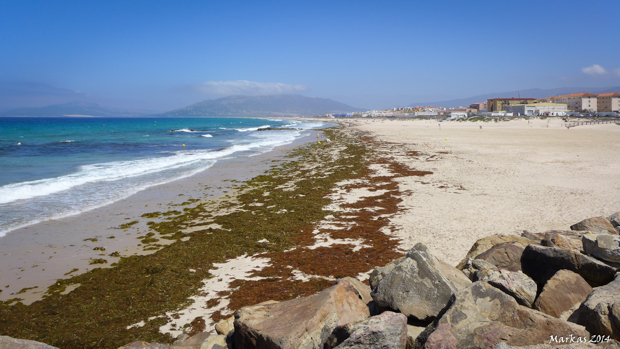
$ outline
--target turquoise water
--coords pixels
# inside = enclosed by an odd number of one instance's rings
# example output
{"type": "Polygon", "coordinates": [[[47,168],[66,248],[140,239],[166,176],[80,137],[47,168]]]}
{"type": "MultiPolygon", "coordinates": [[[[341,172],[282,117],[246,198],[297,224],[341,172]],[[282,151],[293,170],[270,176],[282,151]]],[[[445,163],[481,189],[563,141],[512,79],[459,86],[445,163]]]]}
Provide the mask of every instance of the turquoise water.
{"type": "Polygon", "coordinates": [[[221,159],[265,153],[277,146],[288,144],[302,136],[303,131],[322,126],[320,123],[270,119],[218,118],[165,119],[161,118],[0,118],[0,236],[18,228],[43,221],[76,214],[120,200],[149,187],[187,177],[208,169],[221,159]],[[284,131],[258,131],[267,127],[291,128],[284,131]]]}

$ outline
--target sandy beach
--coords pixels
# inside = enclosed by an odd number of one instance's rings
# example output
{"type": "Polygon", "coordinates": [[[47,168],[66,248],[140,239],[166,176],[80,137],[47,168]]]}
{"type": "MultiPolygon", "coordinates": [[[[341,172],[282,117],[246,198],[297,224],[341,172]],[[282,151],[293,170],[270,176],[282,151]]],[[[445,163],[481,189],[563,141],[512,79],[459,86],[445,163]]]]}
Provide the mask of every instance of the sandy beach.
{"type": "Polygon", "coordinates": [[[580,126],[567,129],[560,118],[498,122],[456,122],[380,120],[358,121],[356,128],[369,132],[378,139],[399,144],[394,148],[396,160],[413,168],[434,172],[422,179],[404,177],[400,182],[400,191],[412,191],[401,204],[399,214],[391,220],[396,235],[402,239],[401,246],[407,250],[417,242],[424,242],[441,258],[454,266],[458,263],[477,239],[494,234],[519,234],[526,230],[537,232],[553,229],[569,229],[569,226],[587,217],[608,216],[620,210],[620,142],[620,127],[614,124],[580,126]],[[421,151],[424,155],[418,158],[405,156],[407,150],[421,151]]]}

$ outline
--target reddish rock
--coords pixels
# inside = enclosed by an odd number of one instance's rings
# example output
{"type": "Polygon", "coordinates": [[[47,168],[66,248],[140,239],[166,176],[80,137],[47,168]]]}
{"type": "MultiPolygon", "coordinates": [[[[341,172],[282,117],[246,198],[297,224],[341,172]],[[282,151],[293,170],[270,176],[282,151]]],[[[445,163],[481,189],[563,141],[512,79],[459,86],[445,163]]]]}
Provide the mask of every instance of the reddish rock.
{"type": "Polygon", "coordinates": [[[338,326],[365,319],[369,317],[369,311],[367,305],[360,299],[359,292],[347,281],[339,280],[336,285],[317,294],[311,296],[278,303],[244,307],[235,313],[233,340],[234,346],[238,348],[322,348],[331,332],[338,326]]]}
{"type": "Polygon", "coordinates": [[[570,227],[571,230],[580,231],[589,231],[595,233],[599,233],[618,234],[618,233],[610,221],[605,217],[600,216],[586,219],[582,221],[571,226],[570,227]]]}
{"type": "Polygon", "coordinates": [[[565,312],[571,309],[576,304],[583,302],[592,291],[590,286],[580,275],[568,270],[560,270],[546,283],[541,293],[536,300],[533,308],[555,317],[558,318],[565,312]]]}
{"type": "Polygon", "coordinates": [[[462,270],[465,266],[469,258],[473,259],[477,256],[493,247],[498,244],[503,243],[512,242],[520,244],[524,248],[529,244],[533,243],[533,241],[525,237],[514,235],[506,235],[498,234],[496,235],[488,236],[480,239],[476,241],[467,254],[463,260],[458,264],[456,268],[462,270]]]}
{"type": "Polygon", "coordinates": [[[494,265],[500,269],[505,269],[511,271],[521,271],[521,256],[525,247],[521,243],[509,242],[508,242],[495,245],[488,250],[476,256],[475,259],[479,259],[484,260],[494,265]]]}

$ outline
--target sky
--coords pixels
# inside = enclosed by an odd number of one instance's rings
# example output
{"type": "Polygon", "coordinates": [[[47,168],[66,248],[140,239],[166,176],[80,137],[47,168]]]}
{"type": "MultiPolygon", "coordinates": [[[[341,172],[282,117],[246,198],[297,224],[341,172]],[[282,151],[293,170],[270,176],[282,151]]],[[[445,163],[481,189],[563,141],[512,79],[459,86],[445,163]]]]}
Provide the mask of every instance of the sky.
{"type": "Polygon", "coordinates": [[[582,1],[321,1],[167,1],[61,0],[53,1],[3,0],[0,4],[0,110],[18,107],[33,107],[73,101],[89,101],[111,108],[163,112],[205,100],[237,95],[300,94],[311,97],[330,98],[356,107],[378,109],[409,105],[418,102],[464,98],[487,93],[538,88],[620,86],[620,54],[618,18],[620,0],[582,1]]]}

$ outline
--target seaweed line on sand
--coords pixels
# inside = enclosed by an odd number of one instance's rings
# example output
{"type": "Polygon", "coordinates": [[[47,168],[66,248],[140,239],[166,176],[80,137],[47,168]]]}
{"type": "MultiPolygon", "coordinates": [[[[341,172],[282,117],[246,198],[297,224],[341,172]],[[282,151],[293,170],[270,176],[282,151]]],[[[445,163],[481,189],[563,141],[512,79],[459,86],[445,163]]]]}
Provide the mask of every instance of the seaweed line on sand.
{"type": "Polygon", "coordinates": [[[361,278],[376,266],[382,265],[404,254],[398,248],[398,240],[390,236],[389,218],[397,212],[401,194],[395,179],[404,176],[424,176],[431,173],[408,168],[398,163],[390,153],[390,145],[351,129],[324,129],[329,141],[301,146],[292,152],[288,161],[236,187],[236,193],[216,200],[191,202],[182,212],[145,214],[142,218],[166,217],[160,222],[148,222],[151,231],[145,239],[146,248],[156,251],[148,255],[124,257],[111,268],[99,268],[58,282],[49,289],[44,299],[27,306],[15,300],[0,303],[0,335],[36,340],[63,348],[115,348],[135,340],[170,343],[182,332],[190,334],[211,329],[214,322],[230,315],[238,308],[271,299],[281,301],[311,294],[328,287],[338,278],[357,275],[361,278]],[[254,264],[229,279],[222,272],[235,260],[241,261],[239,265],[254,264]],[[158,244],[159,239],[173,241],[169,244],[158,244]],[[80,285],[69,292],[64,291],[72,285],[80,285]]]}

